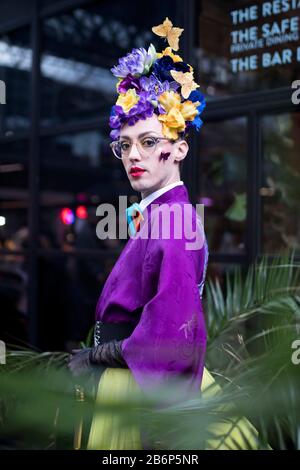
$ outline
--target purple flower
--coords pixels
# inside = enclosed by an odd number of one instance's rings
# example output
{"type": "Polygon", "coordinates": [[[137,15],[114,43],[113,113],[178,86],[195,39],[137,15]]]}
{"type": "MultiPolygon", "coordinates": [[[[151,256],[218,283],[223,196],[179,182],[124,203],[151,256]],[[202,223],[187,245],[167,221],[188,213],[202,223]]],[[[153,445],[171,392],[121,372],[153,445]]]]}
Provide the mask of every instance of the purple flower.
{"type": "Polygon", "coordinates": [[[120,130],[118,129],[114,130],[113,129],[110,133],[110,136],[113,141],[118,139],[120,134],[120,130]]]}
{"type": "Polygon", "coordinates": [[[174,80],[170,82],[168,81],[161,82],[153,73],[148,77],[144,76],[140,78],[140,84],[143,90],[148,93],[148,100],[151,101],[154,108],[158,108],[159,114],[165,114],[165,110],[158,101],[158,97],[165,91],[176,91],[180,85],[174,80]]]}
{"type": "Polygon", "coordinates": [[[137,77],[149,72],[150,69],[157,56],[156,51],[153,45],[151,44],[147,51],[143,48],[136,48],[134,49],[124,57],[120,58],[118,65],[111,69],[113,75],[119,78],[123,78],[130,74],[137,77]]]}
{"type": "Polygon", "coordinates": [[[125,118],[129,125],[133,125],[134,124],[140,119],[146,119],[147,117],[151,117],[153,114],[154,109],[152,104],[149,98],[149,94],[146,92],[142,92],[138,95],[140,96],[139,102],[134,105],[127,114],[125,118]]]}
{"type": "Polygon", "coordinates": [[[136,90],[137,92],[140,91],[141,87],[140,83],[140,79],[136,77],[134,77],[130,74],[126,77],[119,83],[118,87],[118,91],[121,93],[126,93],[127,90],[131,88],[136,90]]]}
{"type": "Polygon", "coordinates": [[[140,83],[141,87],[151,95],[151,99],[157,99],[159,95],[166,91],[176,91],[180,85],[176,81],[172,80],[171,82],[169,81],[165,81],[161,82],[154,74],[151,74],[149,78],[144,76],[140,78],[140,83]]]}
{"type": "Polygon", "coordinates": [[[123,124],[133,125],[141,119],[145,119],[152,116],[154,112],[154,107],[149,98],[149,94],[145,91],[141,91],[139,94],[140,100],[131,108],[128,113],[124,113],[123,108],[120,106],[115,105],[112,109],[109,124],[112,129],[110,136],[114,139],[118,138],[120,134],[120,130],[123,124]]]}
{"type": "MultiPolygon", "coordinates": [[[[124,57],[120,58],[117,66],[113,67],[111,70],[116,77],[121,78],[117,87],[119,93],[125,93],[129,90],[134,90],[139,99],[137,103],[133,106],[125,113],[122,106],[116,105],[112,107],[109,123],[111,129],[110,136],[114,140],[119,138],[121,129],[124,124],[133,125],[140,120],[144,120],[153,115],[154,113],[158,115],[166,112],[158,100],[159,96],[163,93],[169,91],[176,91],[180,90],[180,84],[174,80],[170,73],[171,70],[186,72],[190,72],[190,68],[188,64],[181,61],[175,63],[172,57],[166,55],[158,59],[156,51],[152,43],[146,52],[145,48],[134,49],[124,57]]],[[[197,108],[198,113],[193,121],[187,121],[185,129],[180,135],[185,136],[193,128],[199,130],[203,123],[200,116],[206,105],[205,97],[200,91],[194,90],[190,95],[188,99],[195,103],[199,101],[199,105],[197,108]]]]}
{"type": "Polygon", "coordinates": [[[123,113],[123,110],[121,106],[115,105],[112,108],[110,117],[109,122],[109,124],[111,128],[116,129],[119,127],[120,123],[120,117],[123,113]]]}

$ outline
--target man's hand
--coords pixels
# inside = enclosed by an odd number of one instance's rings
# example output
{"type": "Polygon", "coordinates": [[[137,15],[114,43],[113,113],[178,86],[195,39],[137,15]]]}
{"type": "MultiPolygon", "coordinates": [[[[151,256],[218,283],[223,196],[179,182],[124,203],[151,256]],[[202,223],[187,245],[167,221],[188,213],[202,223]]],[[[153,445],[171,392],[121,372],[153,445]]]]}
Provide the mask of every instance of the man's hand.
{"type": "Polygon", "coordinates": [[[73,349],[69,357],[68,367],[74,376],[76,377],[80,375],[85,374],[92,370],[93,366],[102,365],[102,366],[113,367],[128,368],[127,364],[123,356],[121,347],[122,341],[112,340],[112,341],[101,344],[92,348],[77,349],[73,349]]]}
{"type": "Polygon", "coordinates": [[[109,367],[126,368],[128,367],[126,362],[123,356],[122,351],[121,345],[123,340],[111,340],[111,341],[101,344],[92,348],[90,352],[90,356],[89,356],[91,364],[102,364],[109,367]]]}
{"type": "Polygon", "coordinates": [[[90,352],[92,348],[86,348],[82,349],[73,349],[71,354],[70,354],[68,363],[68,367],[72,374],[76,377],[85,374],[89,371],[91,367],[90,358],[90,352]]]}

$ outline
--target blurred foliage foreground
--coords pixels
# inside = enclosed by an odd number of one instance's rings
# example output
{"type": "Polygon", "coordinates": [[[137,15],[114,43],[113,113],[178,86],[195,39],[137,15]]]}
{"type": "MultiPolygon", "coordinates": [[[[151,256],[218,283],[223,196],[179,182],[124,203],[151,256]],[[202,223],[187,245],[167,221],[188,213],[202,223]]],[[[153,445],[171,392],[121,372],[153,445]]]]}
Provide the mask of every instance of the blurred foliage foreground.
{"type": "MultiPolygon", "coordinates": [[[[154,449],[209,449],[214,425],[233,415],[246,417],[258,432],[251,439],[243,434],[243,440],[233,441],[233,449],[299,449],[300,433],[300,293],[299,280],[300,266],[294,261],[294,253],[276,258],[270,263],[266,258],[250,267],[246,272],[236,268],[233,274],[227,273],[225,285],[221,287],[218,281],[207,280],[205,290],[205,308],[209,340],[207,351],[206,368],[210,371],[219,387],[219,392],[205,393],[173,401],[168,400],[170,390],[165,389],[145,396],[129,394],[122,402],[96,404],[92,393],[86,393],[82,402],[80,393],[75,393],[74,383],[66,368],[67,353],[55,352],[41,352],[30,349],[17,349],[10,346],[7,352],[6,364],[0,366],[0,449],[74,449],[74,430],[95,412],[118,414],[120,427],[138,423],[146,427],[154,449]]],[[[227,427],[223,435],[219,433],[214,442],[214,448],[218,449],[226,439],[227,427]]],[[[91,341],[91,334],[84,347],[91,341]]]]}

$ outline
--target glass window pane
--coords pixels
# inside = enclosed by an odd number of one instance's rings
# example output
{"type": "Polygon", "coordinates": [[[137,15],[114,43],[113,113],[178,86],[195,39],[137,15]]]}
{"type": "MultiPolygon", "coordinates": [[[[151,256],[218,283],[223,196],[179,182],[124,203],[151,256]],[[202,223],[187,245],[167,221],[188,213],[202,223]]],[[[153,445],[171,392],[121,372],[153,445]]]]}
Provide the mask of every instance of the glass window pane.
{"type": "Polygon", "coordinates": [[[0,133],[8,136],[16,133],[19,131],[28,129],[29,125],[29,117],[30,95],[29,91],[30,81],[30,75],[32,64],[32,52],[30,48],[30,43],[29,28],[22,28],[8,34],[0,35],[0,103],[5,103],[0,105],[0,133]]]}
{"type": "Polygon", "coordinates": [[[11,0],[7,1],[2,1],[0,4],[0,21],[4,23],[11,21],[15,21],[17,17],[18,18],[29,16],[33,11],[35,2],[32,0],[11,0]]]}
{"type": "Polygon", "coordinates": [[[28,271],[27,258],[22,254],[0,254],[0,301],[1,309],[0,338],[7,344],[19,344],[24,347],[24,341],[28,343],[29,337],[28,299],[28,271]]]}
{"type": "MultiPolygon", "coordinates": [[[[96,215],[97,207],[103,203],[113,204],[116,210],[117,220],[117,228],[119,220],[119,195],[127,196],[133,193],[126,173],[121,161],[114,157],[110,149],[108,137],[99,131],[87,131],[74,134],[65,134],[50,138],[42,139],[41,164],[41,204],[40,221],[41,231],[49,248],[60,248],[66,251],[77,249],[91,249],[108,248],[119,249],[127,240],[100,240],[96,233],[96,227],[101,217],[96,215]]],[[[128,204],[132,203],[128,197],[128,204]]]]}
{"type": "Polygon", "coordinates": [[[205,91],[214,98],[241,93],[290,86],[291,82],[299,75],[300,67],[300,9],[298,1],[249,2],[244,0],[202,0],[199,15],[199,42],[196,51],[198,59],[198,69],[200,73],[200,82],[203,86],[205,91]]]}
{"type": "Polygon", "coordinates": [[[231,278],[231,276],[234,272],[235,268],[236,268],[240,265],[230,263],[226,264],[219,263],[215,262],[209,262],[208,264],[207,271],[206,280],[212,280],[213,282],[217,281],[219,282],[222,289],[223,290],[224,288],[224,294],[225,294],[226,272],[227,274],[227,271],[231,278]]]}
{"type": "Polygon", "coordinates": [[[43,23],[43,40],[41,64],[42,78],[42,124],[47,125],[61,122],[80,121],[93,118],[99,119],[102,114],[108,120],[111,106],[117,97],[116,90],[116,80],[110,71],[120,57],[127,54],[134,47],[144,47],[151,43],[162,49],[164,45],[163,41],[151,32],[151,26],[160,23],[162,18],[170,13],[170,1],[162,2],[156,1],[143,4],[143,15],[134,2],[126,2],[118,0],[113,2],[104,1],[86,8],[77,8],[70,12],[46,19],[43,23]]]}
{"type": "Polygon", "coordinates": [[[27,218],[28,214],[28,143],[24,141],[13,143],[4,143],[0,144],[0,249],[21,250],[27,247],[28,243],[28,222],[27,218]]]}
{"type": "Polygon", "coordinates": [[[38,301],[38,310],[39,314],[38,325],[39,342],[42,349],[59,350],[65,349],[70,351],[74,347],[79,347],[79,341],[85,341],[90,330],[94,324],[96,304],[100,293],[116,259],[116,256],[112,257],[108,255],[104,257],[79,257],[70,255],[52,258],[47,256],[40,257],[38,265],[39,280],[38,301]]]}
{"type": "Polygon", "coordinates": [[[59,3],[63,3],[64,0],[40,0],[40,5],[43,7],[48,6],[52,5],[50,6],[56,5],[54,6],[61,4],[59,3]]]}
{"type": "Polygon", "coordinates": [[[246,203],[246,183],[247,121],[246,117],[242,117],[220,122],[208,123],[203,127],[199,141],[199,153],[197,160],[203,162],[198,167],[198,179],[201,190],[198,195],[197,200],[205,206],[204,218],[205,222],[205,230],[208,237],[209,248],[211,253],[238,254],[245,253],[245,234],[247,210],[246,203]]]}
{"type": "Polygon", "coordinates": [[[287,113],[276,115],[264,116],[262,120],[263,142],[263,171],[260,191],[262,210],[262,253],[274,254],[295,248],[297,253],[300,253],[300,214],[299,210],[300,192],[300,113],[287,113]]]}

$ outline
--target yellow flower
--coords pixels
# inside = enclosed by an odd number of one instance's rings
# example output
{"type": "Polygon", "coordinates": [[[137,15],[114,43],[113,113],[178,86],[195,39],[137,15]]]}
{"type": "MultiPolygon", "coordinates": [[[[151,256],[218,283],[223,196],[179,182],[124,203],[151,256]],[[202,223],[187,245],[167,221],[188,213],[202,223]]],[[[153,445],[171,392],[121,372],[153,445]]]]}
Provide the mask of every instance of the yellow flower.
{"type": "Polygon", "coordinates": [[[170,56],[173,60],[175,62],[182,62],[182,58],[178,55],[174,54],[171,47],[167,47],[161,52],[163,53],[157,53],[157,58],[160,58],[164,56],[170,56]]]}
{"type": "Polygon", "coordinates": [[[116,82],[116,87],[117,91],[119,91],[118,86],[119,88],[119,85],[123,79],[124,78],[119,78],[117,84],[116,82]]]}
{"type": "Polygon", "coordinates": [[[116,104],[117,105],[122,107],[124,112],[128,113],[133,106],[139,101],[139,97],[134,89],[130,89],[125,93],[120,93],[118,98],[116,104]]]}
{"type": "Polygon", "coordinates": [[[195,117],[196,117],[198,113],[197,106],[201,105],[200,104],[199,102],[193,102],[189,100],[185,101],[186,102],[181,103],[181,107],[180,110],[182,115],[185,120],[189,121],[193,121],[195,117]]]}
{"type": "Polygon", "coordinates": [[[186,125],[185,121],[193,121],[198,114],[197,106],[201,105],[199,101],[195,102],[188,100],[181,102],[181,97],[178,92],[170,91],[166,91],[160,95],[158,99],[160,103],[163,107],[167,114],[160,114],[158,117],[159,121],[163,123],[163,133],[167,138],[176,140],[178,137],[178,133],[179,133],[185,130],[186,125]]]}
{"type": "Polygon", "coordinates": [[[181,98],[179,94],[173,91],[166,91],[161,94],[158,98],[159,101],[167,113],[174,107],[179,109],[180,107],[181,102],[181,98]]]}
{"type": "Polygon", "coordinates": [[[163,125],[163,133],[167,138],[176,140],[178,137],[178,133],[184,131],[185,127],[185,121],[180,111],[177,107],[173,107],[167,114],[159,114],[158,119],[163,125]]]}

